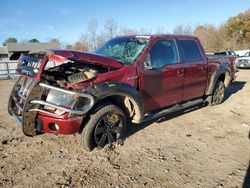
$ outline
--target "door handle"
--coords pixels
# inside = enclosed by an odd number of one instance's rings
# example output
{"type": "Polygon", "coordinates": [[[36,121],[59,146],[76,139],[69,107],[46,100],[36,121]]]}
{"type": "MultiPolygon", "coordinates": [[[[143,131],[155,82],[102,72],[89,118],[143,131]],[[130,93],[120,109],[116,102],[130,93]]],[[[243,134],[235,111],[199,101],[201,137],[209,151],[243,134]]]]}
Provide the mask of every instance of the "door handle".
{"type": "Polygon", "coordinates": [[[202,67],[198,67],[199,70],[203,71],[205,69],[202,67]]]}
{"type": "Polygon", "coordinates": [[[177,76],[180,77],[184,77],[185,73],[184,69],[178,69],[177,72],[177,76]]]}
{"type": "Polygon", "coordinates": [[[206,67],[202,66],[201,66],[197,68],[201,71],[205,71],[206,69],[206,67]]]}

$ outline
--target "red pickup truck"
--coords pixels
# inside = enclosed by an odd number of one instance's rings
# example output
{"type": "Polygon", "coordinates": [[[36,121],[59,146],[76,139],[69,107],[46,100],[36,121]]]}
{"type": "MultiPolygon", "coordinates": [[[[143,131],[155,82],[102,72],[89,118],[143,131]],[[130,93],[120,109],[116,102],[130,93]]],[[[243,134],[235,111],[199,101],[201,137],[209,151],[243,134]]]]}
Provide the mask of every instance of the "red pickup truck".
{"type": "Polygon", "coordinates": [[[212,105],[220,104],[224,98],[225,89],[235,78],[236,71],[233,58],[226,58],[207,57],[199,40],[192,36],[166,35],[146,35],[142,36],[123,36],[112,39],[95,51],[90,53],[68,50],[50,50],[43,53],[37,53],[20,56],[17,71],[21,76],[14,86],[10,96],[8,110],[21,126],[25,135],[32,136],[44,133],[67,134],[80,133],[82,142],[85,148],[90,151],[97,146],[101,147],[122,138],[125,132],[126,125],[130,122],[138,124],[149,119],[156,118],[201,103],[207,102],[212,105]]]}

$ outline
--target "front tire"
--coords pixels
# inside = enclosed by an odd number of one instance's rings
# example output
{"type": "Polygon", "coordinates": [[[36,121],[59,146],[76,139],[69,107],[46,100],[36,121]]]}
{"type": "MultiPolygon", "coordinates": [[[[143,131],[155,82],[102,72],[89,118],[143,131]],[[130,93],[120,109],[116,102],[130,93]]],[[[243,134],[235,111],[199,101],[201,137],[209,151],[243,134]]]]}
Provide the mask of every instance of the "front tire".
{"type": "Polygon", "coordinates": [[[225,94],[225,86],[223,81],[218,80],[216,84],[212,95],[211,104],[212,105],[214,106],[215,105],[221,104],[223,102],[225,94]]]}
{"type": "Polygon", "coordinates": [[[122,138],[124,134],[126,126],[126,118],[125,114],[118,106],[111,104],[105,104],[96,109],[90,117],[81,134],[81,142],[87,151],[91,151],[92,150],[96,147],[102,147],[109,143],[110,144],[122,138]]]}

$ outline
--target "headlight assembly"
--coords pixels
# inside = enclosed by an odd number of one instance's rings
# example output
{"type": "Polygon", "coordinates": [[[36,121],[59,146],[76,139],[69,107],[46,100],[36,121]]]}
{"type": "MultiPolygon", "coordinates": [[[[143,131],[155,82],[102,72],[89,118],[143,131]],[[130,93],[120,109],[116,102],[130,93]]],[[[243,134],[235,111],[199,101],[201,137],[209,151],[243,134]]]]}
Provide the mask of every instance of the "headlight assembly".
{"type": "Polygon", "coordinates": [[[47,102],[48,102],[58,105],[66,107],[72,107],[74,104],[74,96],[71,94],[61,92],[57,90],[51,89],[48,94],[46,101],[47,102]]]}
{"type": "Polygon", "coordinates": [[[42,106],[38,109],[31,109],[28,111],[37,111],[45,113],[52,115],[51,109],[52,110],[61,110],[62,112],[66,112],[70,114],[81,115],[85,114],[88,111],[92,108],[94,104],[94,100],[93,96],[89,95],[89,94],[77,92],[56,87],[42,83],[38,84],[48,90],[48,94],[46,100],[33,100],[29,102],[33,104],[38,104],[42,106]]]}

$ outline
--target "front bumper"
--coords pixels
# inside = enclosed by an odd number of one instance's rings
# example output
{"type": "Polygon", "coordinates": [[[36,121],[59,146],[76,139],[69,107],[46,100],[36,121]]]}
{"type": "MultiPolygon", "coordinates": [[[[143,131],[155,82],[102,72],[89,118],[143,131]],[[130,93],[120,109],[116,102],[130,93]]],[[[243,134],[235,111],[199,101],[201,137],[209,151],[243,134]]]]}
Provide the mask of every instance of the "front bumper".
{"type": "Polygon", "coordinates": [[[78,117],[65,119],[61,119],[50,117],[40,114],[38,114],[37,119],[37,130],[42,133],[64,134],[67,135],[76,133],[80,131],[81,126],[83,119],[83,117],[78,117]]]}
{"type": "Polygon", "coordinates": [[[79,132],[83,119],[84,114],[88,112],[92,108],[94,104],[94,99],[91,95],[63,89],[49,85],[33,80],[21,77],[20,77],[13,88],[12,92],[9,99],[8,111],[16,120],[21,126],[25,135],[32,136],[43,133],[66,134],[71,134],[79,132]],[[57,91],[57,93],[62,94],[66,94],[72,98],[74,103],[69,106],[64,106],[57,103],[53,103],[53,101],[47,101],[47,96],[51,90],[57,91]]]}

